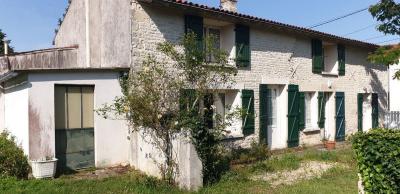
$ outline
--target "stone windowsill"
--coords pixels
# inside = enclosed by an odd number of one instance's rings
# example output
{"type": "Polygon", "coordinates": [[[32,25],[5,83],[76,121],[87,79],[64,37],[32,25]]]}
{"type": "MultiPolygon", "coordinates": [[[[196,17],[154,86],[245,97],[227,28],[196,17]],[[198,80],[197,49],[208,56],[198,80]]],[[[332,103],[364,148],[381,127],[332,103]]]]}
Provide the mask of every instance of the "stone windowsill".
{"type": "Polygon", "coordinates": [[[339,76],[338,73],[334,72],[336,73],[330,72],[323,72],[320,74],[327,76],[338,77],[339,76]]]}
{"type": "Polygon", "coordinates": [[[242,134],[226,134],[224,138],[225,139],[235,139],[242,138],[245,136],[242,134]]]}
{"type": "Polygon", "coordinates": [[[316,127],[309,127],[311,128],[307,128],[303,130],[304,133],[313,132],[320,131],[320,129],[316,127]]]}

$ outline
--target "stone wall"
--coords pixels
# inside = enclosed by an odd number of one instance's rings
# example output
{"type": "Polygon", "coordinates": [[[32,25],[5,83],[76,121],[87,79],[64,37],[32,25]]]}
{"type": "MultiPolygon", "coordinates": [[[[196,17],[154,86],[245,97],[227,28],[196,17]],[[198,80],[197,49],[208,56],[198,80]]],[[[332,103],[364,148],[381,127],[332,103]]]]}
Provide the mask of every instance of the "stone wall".
{"type": "MultiPolygon", "coordinates": [[[[239,69],[239,73],[236,77],[237,82],[242,88],[251,89],[255,92],[256,131],[254,135],[232,140],[233,145],[248,147],[252,141],[258,141],[259,131],[259,84],[271,84],[284,86],[288,84],[294,84],[299,85],[300,91],[305,91],[316,92],[320,91],[329,92],[345,92],[346,122],[346,136],[357,131],[357,93],[379,93],[380,112],[382,112],[387,108],[388,100],[387,94],[388,84],[388,75],[385,67],[371,64],[366,60],[369,50],[363,48],[346,45],[346,76],[336,76],[316,74],[312,74],[311,43],[311,39],[301,37],[297,37],[293,35],[283,34],[251,27],[250,39],[251,55],[251,67],[243,69],[239,69]]],[[[177,42],[184,35],[184,26],[183,13],[177,12],[173,12],[160,8],[151,7],[146,4],[141,4],[134,1],[133,6],[132,36],[133,56],[134,65],[139,65],[148,54],[152,54],[157,55],[158,59],[166,61],[165,57],[156,52],[156,44],[165,41],[177,42]]],[[[301,144],[315,144],[320,143],[324,133],[322,131],[311,133],[301,133],[301,144]]],[[[286,141],[288,134],[283,132],[280,136],[286,141]]],[[[287,131],[287,127],[278,130],[287,131]]],[[[384,119],[382,113],[380,119],[384,119]]]]}

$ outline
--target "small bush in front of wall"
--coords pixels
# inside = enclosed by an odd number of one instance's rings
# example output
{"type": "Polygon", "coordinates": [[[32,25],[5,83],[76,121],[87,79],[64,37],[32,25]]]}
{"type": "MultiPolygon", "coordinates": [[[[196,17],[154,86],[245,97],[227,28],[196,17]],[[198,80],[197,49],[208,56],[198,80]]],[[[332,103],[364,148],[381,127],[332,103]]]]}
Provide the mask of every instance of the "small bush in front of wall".
{"type": "Polygon", "coordinates": [[[366,193],[400,193],[400,130],[379,129],[375,129],[365,133],[359,132],[352,137],[352,146],[355,151],[359,171],[364,187],[366,193]]]}
{"type": "Polygon", "coordinates": [[[20,179],[26,179],[30,171],[30,168],[27,157],[24,154],[22,149],[18,147],[13,136],[12,136],[7,132],[2,132],[0,135],[0,178],[9,177],[14,177],[20,179]]]}
{"type": "Polygon", "coordinates": [[[254,162],[268,159],[270,155],[268,148],[266,144],[261,144],[254,142],[252,142],[250,148],[246,149],[241,148],[232,150],[231,153],[231,163],[234,164],[247,164],[252,163],[254,162]]]}

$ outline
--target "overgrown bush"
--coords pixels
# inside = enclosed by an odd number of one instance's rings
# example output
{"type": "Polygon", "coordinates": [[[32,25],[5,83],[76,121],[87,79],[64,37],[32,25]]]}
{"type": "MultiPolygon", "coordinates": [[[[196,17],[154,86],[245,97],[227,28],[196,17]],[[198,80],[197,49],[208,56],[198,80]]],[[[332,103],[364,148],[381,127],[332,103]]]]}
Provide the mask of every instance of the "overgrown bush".
{"type": "Polygon", "coordinates": [[[247,164],[252,163],[254,162],[268,159],[270,155],[270,153],[266,144],[260,144],[255,142],[251,142],[251,147],[246,149],[240,148],[232,150],[231,153],[230,159],[232,164],[247,164]]]}
{"type": "Polygon", "coordinates": [[[375,129],[365,133],[359,132],[352,137],[352,146],[355,151],[359,170],[366,193],[400,193],[400,130],[375,129]]]}
{"type": "Polygon", "coordinates": [[[15,142],[15,138],[7,132],[2,132],[0,135],[0,178],[9,177],[14,177],[20,179],[26,179],[30,171],[30,168],[27,157],[24,154],[22,149],[17,146],[15,142]]]}

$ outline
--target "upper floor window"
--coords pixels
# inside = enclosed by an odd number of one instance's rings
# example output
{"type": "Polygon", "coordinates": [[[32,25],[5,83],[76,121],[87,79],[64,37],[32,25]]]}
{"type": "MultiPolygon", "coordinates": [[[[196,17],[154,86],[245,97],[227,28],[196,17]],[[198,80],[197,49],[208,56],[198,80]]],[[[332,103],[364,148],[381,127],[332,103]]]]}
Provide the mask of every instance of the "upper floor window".
{"type": "MultiPolygon", "coordinates": [[[[207,39],[209,38],[212,42],[211,41],[211,45],[213,48],[218,50],[221,49],[221,31],[219,28],[213,27],[205,27],[204,30],[204,35],[206,38],[207,39]]],[[[206,61],[209,62],[215,62],[215,59],[212,53],[208,53],[206,57],[206,61]]],[[[208,48],[208,45],[205,45],[205,48],[208,48]]],[[[208,42],[204,43],[207,44],[207,43],[208,42]]]]}
{"type": "Polygon", "coordinates": [[[313,73],[333,75],[338,75],[342,76],[345,75],[345,47],[339,44],[327,42],[324,42],[320,40],[314,39],[312,42],[312,69],[313,73]]]}

